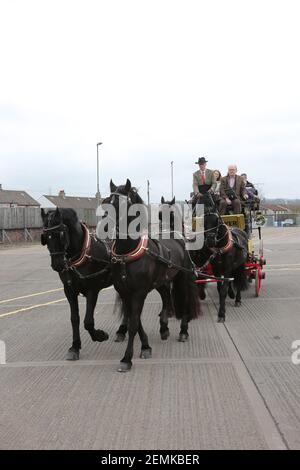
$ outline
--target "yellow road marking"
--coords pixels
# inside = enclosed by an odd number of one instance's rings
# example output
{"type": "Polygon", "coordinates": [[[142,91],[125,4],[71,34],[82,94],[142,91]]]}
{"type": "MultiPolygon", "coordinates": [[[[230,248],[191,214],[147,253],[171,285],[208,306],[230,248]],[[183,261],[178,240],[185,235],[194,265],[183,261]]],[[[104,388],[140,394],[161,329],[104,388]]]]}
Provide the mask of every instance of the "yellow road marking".
{"type": "Polygon", "coordinates": [[[0,304],[7,303],[12,301],[17,300],[28,298],[45,294],[50,293],[61,291],[64,289],[62,288],[56,288],[58,289],[54,289],[42,292],[35,293],[23,296],[18,297],[5,300],[1,300],[0,303],[0,304]]]}
{"type": "Polygon", "coordinates": [[[26,311],[54,304],[65,301],[68,299],[64,298],[62,299],[61,299],[49,302],[43,304],[39,304],[24,308],[2,314],[0,314],[0,318],[12,315],[17,313],[26,311]]]}
{"type": "MultiPolygon", "coordinates": [[[[57,300],[48,302],[41,304],[39,304],[28,307],[23,308],[9,312],[2,314],[0,314],[0,318],[12,315],[17,313],[26,311],[37,308],[54,304],[68,300],[65,298],[57,300]]],[[[15,298],[6,300],[0,301],[0,305],[2,303],[10,302],[14,300],[17,300],[26,298],[34,296],[41,295],[47,293],[55,292],[64,290],[62,289],[64,288],[57,288],[59,289],[55,289],[38,293],[28,295],[15,298]]],[[[114,288],[112,287],[114,286],[110,286],[101,290],[106,290],[114,288]]]]}

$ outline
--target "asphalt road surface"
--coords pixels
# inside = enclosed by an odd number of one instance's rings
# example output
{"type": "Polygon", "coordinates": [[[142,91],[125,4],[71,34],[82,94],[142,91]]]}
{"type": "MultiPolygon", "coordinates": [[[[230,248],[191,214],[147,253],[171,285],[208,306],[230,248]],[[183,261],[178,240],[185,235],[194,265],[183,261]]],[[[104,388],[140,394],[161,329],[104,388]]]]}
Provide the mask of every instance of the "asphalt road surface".
{"type": "MultiPolygon", "coordinates": [[[[260,298],[255,298],[253,283],[244,295],[242,307],[236,309],[228,298],[226,324],[216,324],[217,300],[215,284],[208,287],[208,299],[202,302],[204,315],[190,324],[188,343],[178,343],[179,322],[170,319],[171,336],[163,343],[159,335],[160,299],[156,293],[149,295],[143,311],[143,323],[152,347],[152,359],[139,359],[140,342],[137,336],[135,343],[134,367],[124,375],[116,371],[125,349],[125,343],[114,343],[114,335],[120,319],[113,312],[115,294],[112,288],[101,292],[96,309],[96,326],[108,332],[110,339],[103,343],[93,343],[82,325],[82,347],[80,361],[65,362],[65,355],[72,342],[69,309],[58,276],[50,269],[50,260],[47,249],[38,245],[0,250],[0,339],[6,345],[6,364],[0,365],[0,449],[144,449],[189,450],[218,449],[300,449],[300,366],[292,363],[292,343],[300,338],[300,228],[265,228],[264,233],[267,278],[264,282],[260,298]]],[[[82,317],[84,313],[84,298],[80,298],[82,317]]]]}

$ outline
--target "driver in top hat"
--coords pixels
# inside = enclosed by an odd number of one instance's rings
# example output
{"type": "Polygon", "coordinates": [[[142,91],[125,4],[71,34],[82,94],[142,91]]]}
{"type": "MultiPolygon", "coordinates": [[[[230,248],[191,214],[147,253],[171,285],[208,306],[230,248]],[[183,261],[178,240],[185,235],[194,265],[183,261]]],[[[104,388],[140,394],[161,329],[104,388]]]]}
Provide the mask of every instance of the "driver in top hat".
{"type": "Polygon", "coordinates": [[[193,173],[193,190],[196,196],[200,197],[208,191],[213,192],[217,185],[216,179],[213,170],[208,169],[206,168],[207,160],[203,157],[199,157],[197,162],[194,163],[199,165],[199,170],[193,173]]]}

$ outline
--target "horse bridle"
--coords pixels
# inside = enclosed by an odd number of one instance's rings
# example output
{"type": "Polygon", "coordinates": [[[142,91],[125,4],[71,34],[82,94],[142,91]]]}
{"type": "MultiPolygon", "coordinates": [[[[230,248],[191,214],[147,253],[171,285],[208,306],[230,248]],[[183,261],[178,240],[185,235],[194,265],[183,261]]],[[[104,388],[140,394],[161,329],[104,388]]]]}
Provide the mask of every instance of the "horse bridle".
{"type": "Polygon", "coordinates": [[[204,234],[208,232],[213,232],[211,231],[215,230],[215,240],[216,244],[223,240],[227,234],[227,230],[226,232],[222,237],[218,239],[217,236],[219,229],[223,226],[227,227],[223,220],[218,212],[211,212],[210,210],[204,215],[213,215],[217,216],[218,220],[218,223],[216,227],[212,227],[211,229],[204,230],[204,234]]]}
{"type": "MultiPolygon", "coordinates": [[[[110,204],[111,204],[115,207],[114,205],[115,201],[115,196],[118,196],[124,199],[126,199],[127,203],[128,203],[131,205],[133,202],[131,197],[130,194],[125,195],[117,191],[113,191],[115,192],[111,192],[110,196],[113,196],[112,198],[110,197],[110,204]]],[[[118,232],[119,234],[128,235],[127,233],[119,232],[118,232]]],[[[119,215],[119,220],[120,222],[122,218],[120,218],[120,213],[119,215]]],[[[116,231],[116,228],[115,229],[116,231]]]]}
{"type": "MultiPolygon", "coordinates": [[[[132,203],[132,200],[129,194],[127,195],[120,193],[116,191],[115,192],[111,192],[111,196],[117,196],[124,198],[126,198],[127,202],[132,203]]],[[[115,200],[114,197],[111,199],[110,197],[110,203],[113,204],[114,204],[115,200]]]]}
{"type": "Polygon", "coordinates": [[[50,256],[65,256],[67,250],[70,244],[70,241],[69,230],[67,226],[61,222],[61,223],[52,227],[48,228],[43,228],[43,231],[41,235],[41,244],[46,246],[47,242],[47,238],[51,238],[52,234],[57,235],[55,234],[59,234],[59,238],[61,243],[63,243],[64,251],[51,252],[50,249],[50,256]]]}

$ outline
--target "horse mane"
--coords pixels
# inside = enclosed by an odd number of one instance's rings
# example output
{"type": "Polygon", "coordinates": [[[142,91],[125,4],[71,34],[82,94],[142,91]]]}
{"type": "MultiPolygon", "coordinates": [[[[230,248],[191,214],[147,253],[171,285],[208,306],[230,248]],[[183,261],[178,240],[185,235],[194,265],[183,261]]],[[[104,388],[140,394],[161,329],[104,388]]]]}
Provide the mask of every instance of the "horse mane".
{"type": "MultiPolygon", "coordinates": [[[[63,222],[67,224],[68,225],[76,225],[79,221],[78,216],[75,210],[71,208],[58,208],[63,222]]],[[[56,218],[57,210],[58,209],[52,209],[47,212],[48,227],[50,222],[54,222],[56,218]]]]}
{"type": "Polygon", "coordinates": [[[144,202],[139,194],[137,189],[136,187],[132,187],[130,191],[130,193],[131,197],[135,199],[135,203],[140,204],[144,204],[144,202]]]}
{"type": "Polygon", "coordinates": [[[71,208],[61,208],[60,210],[63,220],[70,223],[72,225],[74,225],[79,222],[78,216],[75,210],[71,208]]]}
{"type": "MultiPolygon", "coordinates": [[[[131,187],[128,194],[131,198],[133,203],[136,204],[144,204],[144,202],[138,192],[138,189],[135,187],[131,187]]],[[[123,185],[118,187],[118,192],[126,194],[126,192],[125,185],[123,185]]]]}
{"type": "Polygon", "coordinates": [[[127,179],[126,184],[117,186],[116,186],[111,179],[110,184],[111,194],[117,194],[126,196],[131,198],[133,204],[141,204],[145,205],[144,201],[142,199],[138,193],[138,189],[136,187],[132,186],[130,181],[131,180],[127,179]]]}

